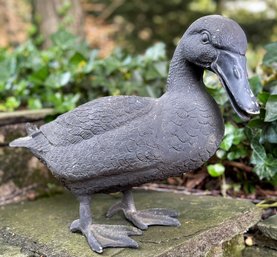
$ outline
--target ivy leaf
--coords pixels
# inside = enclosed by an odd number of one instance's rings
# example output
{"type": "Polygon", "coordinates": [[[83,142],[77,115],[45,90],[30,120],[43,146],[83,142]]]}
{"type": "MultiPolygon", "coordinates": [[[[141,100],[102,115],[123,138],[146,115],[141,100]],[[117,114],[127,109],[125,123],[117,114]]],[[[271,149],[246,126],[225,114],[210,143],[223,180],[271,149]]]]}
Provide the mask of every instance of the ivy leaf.
{"type": "Polygon", "coordinates": [[[69,72],[64,72],[66,73],[62,73],[59,77],[59,84],[62,86],[64,86],[68,84],[71,78],[71,73],[69,72]]]}
{"type": "Polygon", "coordinates": [[[224,150],[220,149],[219,148],[216,152],[216,156],[220,159],[223,159],[226,153],[224,150]]]}
{"type": "Polygon", "coordinates": [[[7,111],[12,111],[20,106],[20,99],[19,101],[16,97],[12,96],[10,97],[8,97],[5,103],[5,107],[7,111]]]}
{"type": "Polygon", "coordinates": [[[48,75],[48,69],[45,65],[44,67],[42,67],[36,71],[31,74],[28,79],[32,82],[36,83],[37,84],[42,84],[44,82],[48,75]]]}
{"type": "Polygon", "coordinates": [[[257,97],[260,102],[264,105],[265,105],[270,95],[270,93],[266,92],[262,91],[264,92],[259,93],[257,97]]]}
{"type": "Polygon", "coordinates": [[[261,82],[259,76],[253,76],[253,77],[249,79],[249,81],[251,88],[253,91],[254,95],[256,95],[261,92],[263,87],[261,82]]]}
{"type": "Polygon", "coordinates": [[[251,163],[254,164],[258,165],[259,164],[263,164],[265,161],[266,157],[266,153],[264,148],[259,142],[259,137],[257,136],[253,138],[251,142],[251,147],[253,150],[251,158],[251,163]]]}
{"type": "Polygon", "coordinates": [[[155,92],[152,87],[148,86],[146,86],[147,93],[148,93],[150,97],[156,98],[157,96],[155,92]]]}
{"type": "Polygon", "coordinates": [[[73,109],[76,107],[76,104],[80,97],[80,95],[78,94],[72,95],[74,94],[67,94],[69,95],[64,95],[63,97],[63,101],[61,106],[59,107],[61,112],[65,112],[73,109]]]}
{"type": "Polygon", "coordinates": [[[260,179],[264,179],[264,178],[270,181],[277,175],[277,160],[272,158],[267,158],[265,162],[264,163],[260,163],[255,166],[253,170],[259,177],[260,179]]]}
{"type": "Polygon", "coordinates": [[[272,67],[274,64],[277,65],[277,42],[276,42],[269,44],[265,46],[265,48],[267,51],[263,59],[263,63],[264,65],[272,67]]]}
{"type": "Polygon", "coordinates": [[[266,107],[266,112],[265,121],[267,122],[271,122],[275,120],[277,120],[277,95],[270,95],[266,103],[265,109],[266,107]]]}
{"type": "Polygon", "coordinates": [[[99,50],[92,50],[89,55],[88,61],[85,67],[84,68],[84,72],[87,73],[91,72],[96,64],[99,62],[96,61],[97,55],[98,57],[99,50]]]}
{"type": "Polygon", "coordinates": [[[66,49],[74,46],[77,38],[76,36],[63,29],[61,29],[56,32],[57,33],[52,34],[51,39],[54,45],[55,45],[63,49],[66,49]]]}
{"type": "Polygon", "coordinates": [[[238,149],[235,150],[237,151],[232,151],[227,154],[227,159],[230,160],[236,160],[241,158],[245,158],[247,156],[247,152],[246,149],[242,148],[238,149]]]}
{"type": "Polygon", "coordinates": [[[220,145],[220,148],[225,151],[228,151],[234,143],[234,139],[235,141],[236,145],[241,136],[239,135],[241,134],[239,130],[230,123],[226,123],[225,126],[225,134],[223,139],[220,145]]]}
{"type": "Polygon", "coordinates": [[[121,64],[119,60],[112,57],[110,57],[106,59],[105,60],[102,65],[103,65],[103,66],[105,70],[104,72],[105,72],[107,76],[109,76],[120,67],[121,67],[121,64]]]}
{"type": "Polygon", "coordinates": [[[145,76],[146,80],[152,80],[158,77],[159,75],[157,71],[154,67],[149,65],[149,66],[146,71],[145,76]]]}
{"type": "Polygon", "coordinates": [[[154,46],[147,49],[144,56],[146,57],[144,58],[151,60],[156,61],[161,59],[164,58],[165,54],[165,44],[163,43],[156,43],[154,46]]]}
{"type": "Polygon", "coordinates": [[[65,73],[57,74],[52,74],[46,79],[45,84],[47,86],[51,88],[59,89],[60,88],[68,84],[71,78],[71,73],[69,72],[63,72],[65,73]]]}
{"type": "Polygon", "coordinates": [[[231,147],[233,143],[234,138],[234,134],[230,134],[226,136],[225,136],[220,145],[220,148],[225,151],[228,151],[231,147]]]}
{"type": "Polygon", "coordinates": [[[209,165],[207,167],[208,172],[210,175],[210,176],[214,177],[218,177],[222,175],[222,173],[223,175],[225,171],[225,167],[222,164],[218,163],[217,164],[209,165]]]}
{"type": "Polygon", "coordinates": [[[9,79],[9,78],[12,74],[11,69],[11,64],[12,66],[11,60],[4,60],[0,62],[0,81],[5,81],[9,79]]]}
{"type": "Polygon", "coordinates": [[[154,66],[155,68],[158,72],[161,77],[166,77],[167,75],[167,62],[157,62],[159,63],[155,63],[154,66]]]}
{"type": "Polygon", "coordinates": [[[265,150],[263,146],[259,143],[259,137],[257,136],[252,139],[251,143],[251,147],[253,150],[251,158],[251,163],[256,165],[255,166],[253,170],[253,171],[258,175],[260,179],[264,179],[265,178],[270,181],[271,180],[277,175],[277,159],[275,158],[271,155],[267,155],[265,150]]]}
{"type": "Polygon", "coordinates": [[[270,125],[265,126],[263,130],[263,132],[261,136],[260,141],[262,143],[269,142],[267,143],[277,144],[277,121],[270,123],[270,125]]]}
{"type": "Polygon", "coordinates": [[[72,66],[77,67],[75,66],[80,67],[80,65],[86,66],[85,65],[87,64],[87,60],[81,53],[77,52],[70,58],[69,62],[72,66]]]}
{"type": "Polygon", "coordinates": [[[222,106],[228,102],[228,97],[225,91],[222,87],[214,88],[212,88],[207,85],[207,89],[209,93],[210,94],[211,94],[217,103],[218,104],[221,106],[222,106]]]}
{"type": "Polygon", "coordinates": [[[249,121],[247,125],[249,128],[263,128],[264,124],[264,121],[258,117],[255,117],[249,121]]]}
{"type": "Polygon", "coordinates": [[[244,134],[244,129],[242,128],[236,128],[234,132],[234,136],[233,143],[234,145],[238,145],[243,141],[246,139],[245,132],[244,134]]]}
{"type": "Polygon", "coordinates": [[[35,98],[29,98],[28,101],[28,108],[31,109],[40,109],[42,108],[42,104],[40,100],[41,99],[35,98]]]}

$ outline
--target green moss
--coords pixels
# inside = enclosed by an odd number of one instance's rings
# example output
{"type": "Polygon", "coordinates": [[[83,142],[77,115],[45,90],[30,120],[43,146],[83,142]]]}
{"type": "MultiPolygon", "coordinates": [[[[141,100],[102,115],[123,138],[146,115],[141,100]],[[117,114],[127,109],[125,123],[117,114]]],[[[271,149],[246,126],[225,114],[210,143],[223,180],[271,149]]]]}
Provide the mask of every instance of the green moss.
{"type": "Polygon", "coordinates": [[[230,240],[225,242],[221,245],[220,245],[213,247],[205,257],[242,257],[242,252],[245,247],[243,236],[244,235],[239,234],[230,240]]]}
{"type": "Polygon", "coordinates": [[[0,257],[26,257],[28,256],[23,253],[21,253],[21,247],[16,246],[12,246],[5,243],[1,240],[0,241],[0,257]]]}
{"type": "Polygon", "coordinates": [[[243,235],[238,235],[233,238],[233,239],[229,241],[224,243],[223,246],[224,252],[223,257],[240,257],[242,256],[242,252],[245,247],[243,235]]]}
{"type": "Polygon", "coordinates": [[[243,252],[243,257],[277,257],[277,252],[276,250],[272,250],[268,248],[252,247],[246,247],[244,251],[243,252]]]}

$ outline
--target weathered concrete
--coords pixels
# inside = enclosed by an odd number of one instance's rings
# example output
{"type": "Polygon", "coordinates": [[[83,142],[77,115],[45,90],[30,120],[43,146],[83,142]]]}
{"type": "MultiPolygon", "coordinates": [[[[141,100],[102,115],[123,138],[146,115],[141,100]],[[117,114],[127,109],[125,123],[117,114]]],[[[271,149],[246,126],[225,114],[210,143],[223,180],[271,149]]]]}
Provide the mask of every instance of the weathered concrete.
{"type": "MultiPolygon", "coordinates": [[[[182,226],[178,228],[164,227],[151,227],[141,236],[133,237],[140,245],[140,249],[106,249],[102,256],[163,257],[174,257],[178,256],[193,257],[204,256],[209,252],[234,238],[259,221],[261,211],[248,201],[225,199],[219,197],[197,196],[185,196],[180,194],[145,191],[138,191],[134,194],[138,209],[153,207],[165,207],[180,210],[180,219],[182,226]]],[[[28,202],[21,204],[2,207],[0,211],[0,238],[9,244],[21,247],[23,252],[32,252],[37,254],[33,256],[62,257],[82,257],[99,256],[90,250],[84,237],[78,234],[69,233],[68,227],[72,221],[78,217],[78,203],[71,195],[65,194],[54,197],[42,199],[34,202],[28,202]]],[[[121,215],[117,215],[110,219],[105,219],[105,214],[111,204],[118,200],[121,195],[95,195],[93,202],[93,210],[95,221],[99,223],[120,224],[128,224],[121,215]]]]}
{"type": "MultiPolygon", "coordinates": [[[[277,240],[277,215],[275,215],[263,221],[258,223],[258,225],[257,225],[260,231],[262,231],[263,234],[272,239],[277,240]]],[[[277,245],[277,242],[276,243],[277,245]]]]}

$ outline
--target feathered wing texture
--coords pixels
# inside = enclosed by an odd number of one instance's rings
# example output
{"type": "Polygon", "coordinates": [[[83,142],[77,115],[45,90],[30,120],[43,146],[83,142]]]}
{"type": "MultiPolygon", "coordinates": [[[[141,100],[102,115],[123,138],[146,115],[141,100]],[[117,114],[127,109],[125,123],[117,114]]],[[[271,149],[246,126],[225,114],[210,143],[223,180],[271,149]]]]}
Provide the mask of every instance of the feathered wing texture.
{"type": "Polygon", "coordinates": [[[64,146],[77,143],[83,140],[89,139],[96,135],[99,135],[119,127],[131,121],[148,113],[152,109],[155,99],[143,97],[131,96],[119,96],[117,97],[106,97],[91,101],[78,107],[75,109],[60,116],[54,121],[40,127],[41,132],[42,132],[52,145],[60,146],[64,146]]]}

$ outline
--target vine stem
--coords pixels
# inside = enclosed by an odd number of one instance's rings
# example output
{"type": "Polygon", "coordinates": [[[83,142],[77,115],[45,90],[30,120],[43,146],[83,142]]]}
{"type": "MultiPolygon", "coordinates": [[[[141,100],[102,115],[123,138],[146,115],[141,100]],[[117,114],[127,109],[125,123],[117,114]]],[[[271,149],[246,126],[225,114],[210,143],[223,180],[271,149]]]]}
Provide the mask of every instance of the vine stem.
{"type": "Polygon", "coordinates": [[[224,161],[223,164],[227,166],[230,166],[238,168],[243,170],[247,172],[252,172],[253,168],[249,166],[248,166],[245,164],[240,162],[230,161],[224,161]]]}

